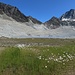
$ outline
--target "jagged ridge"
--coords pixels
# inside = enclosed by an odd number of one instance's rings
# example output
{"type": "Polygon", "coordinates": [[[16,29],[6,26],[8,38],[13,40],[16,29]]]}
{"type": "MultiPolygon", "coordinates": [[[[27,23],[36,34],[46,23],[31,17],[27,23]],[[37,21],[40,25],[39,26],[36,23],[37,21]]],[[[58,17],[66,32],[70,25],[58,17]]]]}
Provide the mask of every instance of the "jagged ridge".
{"type": "Polygon", "coordinates": [[[54,29],[60,26],[60,20],[56,17],[52,17],[52,18],[44,23],[48,28],[50,28],[54,29]]]}
{"type": "Polygon", "coordinates": [[[28,16],[29,21],[30,20],[35,24],[42,24],[42,22],[36,19],[31,16],[28,16]]]}
{"type": "Polygon", "coordinates": [[[19,8],[9,5],[5,4],[1,2],[0,3],[0,14],[5,14],[10,17],[11,17],[17,21],[20,22],[28,22],[28,20],[26,16],[17,9],[19,8]]]}

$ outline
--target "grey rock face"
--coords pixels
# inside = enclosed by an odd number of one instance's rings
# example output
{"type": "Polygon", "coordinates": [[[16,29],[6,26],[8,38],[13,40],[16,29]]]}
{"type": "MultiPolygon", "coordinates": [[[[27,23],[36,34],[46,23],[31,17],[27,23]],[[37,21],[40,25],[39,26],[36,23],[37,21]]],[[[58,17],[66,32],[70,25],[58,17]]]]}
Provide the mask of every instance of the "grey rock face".
{"type": "Polygon", "coordinates": [[[62,21],[61,24],[62,26],[66,25],[64,26],[75,26],[75,21],[62,21]]]}
{"type": "Polygon", "coordinates": [[[61,25],[74,26],[75,26],[75,9],[72,9],[68,11],[60,17],[61,22],[62,20],[61,25]],[[69,19],[67,20],[62,21],[63,17],[65,19],[69,19]]]}
{"type": "Polygon", "coordinates": [[[54,17],[52,17],[52,18],[44,23],[48,28],[50,28],[54,29],[59,27],[61,22],[60,21],[58,18],[54,17]]]}
{"type": "Polygon", "coordinates": [[[60,20],[64,19],[62,18],[71,19],[75,19],[75,9],[72,9],[68,11],[60,17],[60,20]]]}
{"type": "Polygon", "coordinates": [[[69,26],[69,22],[65,21],[61,21],[61,25],[64,26],[69,26]]]}
{"type": "Polygon", "coordinates": [[[3,13],[10,17],[11,17],[17,21],[20,22],[28,22],[28,21],[27,17],[18,10],[19,9],[10,5],[5,4],[0,2],[0,14],[4,14],[3,13]]]}
{"type": "MultiPolygon", "coordinates": [[[[30,19],[34,24],[42,24],[42,22],[30,16],[26,16],[22,13],[20,11],[18,8],[10,5],[6,4],[0,2],[0,14],[6,16],[5,17],[4,19],[9,19],[9,17],[10,17],[17,21],[18,22],[29,22],[30,19]],[[5,14],[6,15],[4,15],[4,14],[5,14]]],[[[72,9],[68,11],[64,14],[58,19],[57,17],[53,17],[49,20],[44,23],[43,24],[48,28],[54,29],[60,27],[58,26],[63,25],[70,26],[68,25],[73,26],[75,26],[75,9],[72,9]],[[62,21],[63,18],[68,19],[70,20],[68,20],[62,21]],[[72,19],[72,20],[71,21],[71,19],[72,19]],[[74,20],[73,21],[73,19],[74,19],[74,20]]]]}
{"type": "Polygon", "coordinates": [[[68,11],[59,18],[59,19],[55,17],[53,17],[48,21],[47,21],[44,23],[46,27],[47,26],[49,28],[50,28],[54,29],[59,27],[60,25],[65,26],[63,25],[68,26],[75,26],[75,9],[72,9],[68,11]],[[63,21],[63,19],[64,19],[64,20],[63,21]]]}
{"type": "Polygon", "coordinates": [[[42,24],[42,22],[30,16],[28,16],[29,21],[30,20],[35,24],[42,24]]]}

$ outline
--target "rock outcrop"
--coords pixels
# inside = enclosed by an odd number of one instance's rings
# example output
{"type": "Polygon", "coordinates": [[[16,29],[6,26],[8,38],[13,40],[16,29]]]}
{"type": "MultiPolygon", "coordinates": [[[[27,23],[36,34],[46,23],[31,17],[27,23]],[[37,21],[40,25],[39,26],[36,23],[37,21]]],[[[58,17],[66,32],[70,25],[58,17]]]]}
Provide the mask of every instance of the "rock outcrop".
{"type": "Polygon", "coordinates": [[[54,29],[59,27],[61,22],[60,21],[58,18],[54,17],[52,17],[52,18],[44,23],[48,28],[50,28],[54,29]]]}
{"type": "Polygon", "coordinates": [[[14,19],[19,22],[28,22],[28,19],[23,13],[22,14],[18,8],[10,5],[5,4],[0,2],[0,14],[2,14],[0,15],[5,14],[10,17],[14,19]]]}
{"type": "Polygon", "coordinates": [[[65,21],[75,21],[75,9],[71,9],[68,11],[60,17],[60,20],[65,21]]]}
{"type": "Polygon", "coordinates": [[[35,24],[42,24],[42,22],[30,16],[28,16],[29,21],[30,20],[35,24]]]}

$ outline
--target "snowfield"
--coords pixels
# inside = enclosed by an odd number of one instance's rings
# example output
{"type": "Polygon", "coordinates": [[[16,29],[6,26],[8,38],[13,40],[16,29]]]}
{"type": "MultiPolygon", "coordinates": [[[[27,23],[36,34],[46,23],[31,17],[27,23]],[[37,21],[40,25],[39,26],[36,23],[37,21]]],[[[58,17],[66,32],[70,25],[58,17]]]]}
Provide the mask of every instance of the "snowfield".
{"type": "Polygon", "coordinates": [[[14,38],[33,38],[31,37],[36,38],[75,38],[75,27],[71,26],[60,26],[59,28],[53,29],[49,29],[42,24],[40,25],[41,24],[37,25],[39,24],[33,24],[31,21],[27,23],[23,23],[17,22],[12,19],[13,20],[3,19],[5,18],[0,18],[0,37],[5,36],[3,37],[14,38]]]}

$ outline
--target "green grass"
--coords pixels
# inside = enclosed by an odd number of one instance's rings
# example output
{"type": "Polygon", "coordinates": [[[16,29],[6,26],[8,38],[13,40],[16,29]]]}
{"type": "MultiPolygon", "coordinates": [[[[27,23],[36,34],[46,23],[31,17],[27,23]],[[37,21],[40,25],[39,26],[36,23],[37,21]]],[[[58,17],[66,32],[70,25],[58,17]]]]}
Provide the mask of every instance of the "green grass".
{"type": "Polygon", "coordinates": [[[26,45],[30,44],[31,46],[35,45],[34,46],[38,45],[36,46],[48,46],[46,45],[53,46],[57,46],[70,45],[74,45],[75,43],[75,39],[56,39],[42,38],[28,38],[24,39],[23,37],[23,39],[17,38],[19,39],[15,38],[0,38],[0,46],[3,47],[1,46],[5,47],[10,46],[15,46],[17,44],[26,44],[26,45]]]}
{"type": "Polygon", "coordinates": [[[37,46],[31,47],[33,46],[29,47],[19,48],[15,47],[11,47],[3,48],[5,49],[1,51],[0,56],[0,75],[75,75],[75,47],[72,43],[72,45],[58,46],[59,47],[54,46],[48,47],[43,47],[37,46]]]}

